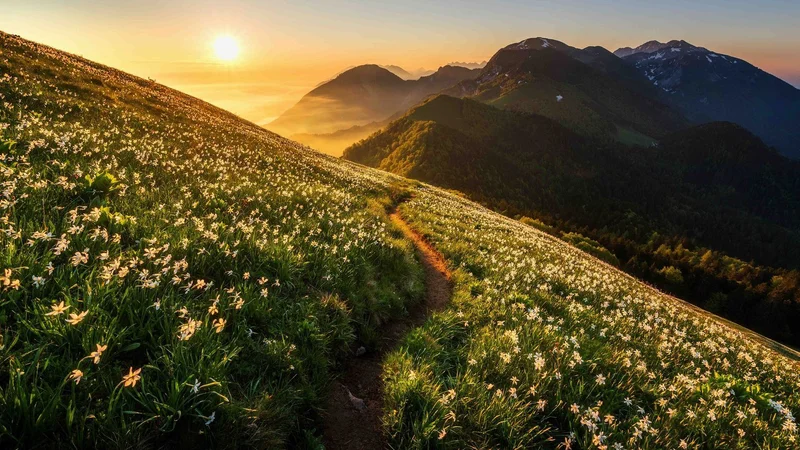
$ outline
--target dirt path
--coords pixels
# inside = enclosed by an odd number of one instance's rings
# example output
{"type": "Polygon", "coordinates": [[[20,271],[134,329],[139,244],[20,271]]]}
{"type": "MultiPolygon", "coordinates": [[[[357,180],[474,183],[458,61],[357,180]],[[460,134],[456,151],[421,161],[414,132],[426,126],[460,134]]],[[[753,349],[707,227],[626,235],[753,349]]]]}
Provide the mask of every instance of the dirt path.
{"type": "Polygon", "coordinates": [[[392,212],[390,218],[416,246],[418,256],[424,267],[426,291],[424,301],[409,311],[409,316],[384,324],[378,331],[381,341],[378,349],[368,349],[364,355],[351,358],[345,365],[343,373],[338,381],[334,382],[328,395],[324,422],[323,437],[326,449],[378,450],[387,448],[386,437],[382,431],[381,422],[383,403],[382,363],[385,355],[395,347],[401,339],[411,328],[422,324],[432,311],[442,309],[450,299],[452,289],[449,272],[443,257],[414,230],[397,212],[392,212]]]}

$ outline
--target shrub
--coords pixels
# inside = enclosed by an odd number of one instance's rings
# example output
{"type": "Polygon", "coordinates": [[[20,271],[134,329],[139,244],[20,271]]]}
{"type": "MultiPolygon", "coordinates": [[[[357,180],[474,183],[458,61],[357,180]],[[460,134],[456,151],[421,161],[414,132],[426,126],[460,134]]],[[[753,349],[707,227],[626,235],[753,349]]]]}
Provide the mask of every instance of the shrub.
{"type": "Polygon", "coordinates": [[[619,266],[619,261],[617,257],[599,243],[578,233],[567,233],[562,236],[562,239],[580,249],[594,256],[603,261],[615,266],[619,266]]]}
{"type": "Polygon", "coordinates": [[[666,281],[675,285],[679,285],[683,284],[684,280],[682,273],[680,269],[673,266],[665,266],[658,271],[659,274],[664,277],[666,281]]]}
{"type": "Polygon", "coordinates": [[[524,216],[519,219],[522,223],[535,228],[546,233],[553,235],[557,235],[557,230],[553,227],[552,227],[537,219],[533,219],[526,216],[524,216]]]}

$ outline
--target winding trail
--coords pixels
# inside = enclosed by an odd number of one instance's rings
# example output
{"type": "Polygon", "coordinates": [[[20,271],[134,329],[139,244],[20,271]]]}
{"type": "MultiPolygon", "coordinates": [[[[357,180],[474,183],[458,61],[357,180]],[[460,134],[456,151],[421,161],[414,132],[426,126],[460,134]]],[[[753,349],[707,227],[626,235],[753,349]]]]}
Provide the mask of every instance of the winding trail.
{"type": "Polygon", "coordinates": [[[323,441],[327,450],[351,449],[356,450],[377,450],[387,448],[386,437],[382,429],[383,398],[382,365],[385,355],[395,348],[405,334],[412,328],[422,324],[431,313],[444,307],[450,300],[452,289],[449,270],[443,257],[416,231],[405,221],[396,210],[388,214],[391,220],[415,246],[425,273],[425,299],[410,310],[408,316],[394,320],[383,325],[376,331],[381,339],[377,349],[352,358],[345,363],[340,379],[331,386],[328,396],[323,421],[323,441]]]}

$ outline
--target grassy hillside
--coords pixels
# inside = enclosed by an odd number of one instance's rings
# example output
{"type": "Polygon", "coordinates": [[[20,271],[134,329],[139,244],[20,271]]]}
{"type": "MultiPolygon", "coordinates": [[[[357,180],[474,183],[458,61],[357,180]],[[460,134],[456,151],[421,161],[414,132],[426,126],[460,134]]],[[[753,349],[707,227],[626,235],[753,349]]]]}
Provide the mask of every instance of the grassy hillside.
{"type": "Polygon", "coordinates": [[[754,343],[752,339],[689,306],[665,296],[560,241],[523,224],[479,208],[464,200],[427,189],[400,209],[450,261],[455,270],[456,288],[451,307],[408,336],[403,347],[388,358],[384,373],[388,394],[387,421],[395,448],[656,448],[757,448],[770,449],[797,448],[798,434],[794,415],[800,406],[800,366],[754,343]]]}
{"type": "Polygon", "coordinates": [[[800,366],[749,336],[651,289],[562,242],[437,189],[317,154],[197,100],[159,85],[0,33],[0,173],[3,189],[0,205],[0,447],[66,446],[91,448],[185,446],[280,448],[319,448],[318,413],[336,362],[355,340],[370,342],[374,325],[399,314],[421,295],[420,270],[410,245],[385,217],[398,183],[406,186],[401,212],[443,252],[456,275],[456,294],[449,308],[412,332],[385,365],[387,427],[397,448],[555,447],[567,439],[575,449],[624,444],[625,448],[720,447],[789,448],[797,444],[795,416],[800,409],[800,366]]]}
{"type": "Polygon", "coordinates": [[[384,217],[387,177],[348,168],[176,91],[6,35],[0,35],[0,176],[2,180],[0,262],[0,446],[31,446],[68,437],[76,446],[119,447],[187,442],[199,445],[276,447],[313,445],[316,412],[331,375],[330,368],[355,339],[374,340],[369,327],[403,311],[421,293],[421,276],[410,247],[384,217]]]}
{"type": "Polygon", "coordinates": [[[360,163],[460,191],[511,216],[529,216],[559,229],[567,241],[596,250],[597,256],[610,249],[625,269],[726,317],[788,343],[800,346],[800,337],[793,324],[800,320],[800,181],[800,166],[769,149],[756,136],[733,124],[718,122],[667,135],[656,148],[625,147],[586,139],[547,118],[499,110],[472,100],[441,96],[428,101],[369,138],[347,149],[344,157],[360,163]],[[577,232],[599,242],[575,241],[577,232]]]}

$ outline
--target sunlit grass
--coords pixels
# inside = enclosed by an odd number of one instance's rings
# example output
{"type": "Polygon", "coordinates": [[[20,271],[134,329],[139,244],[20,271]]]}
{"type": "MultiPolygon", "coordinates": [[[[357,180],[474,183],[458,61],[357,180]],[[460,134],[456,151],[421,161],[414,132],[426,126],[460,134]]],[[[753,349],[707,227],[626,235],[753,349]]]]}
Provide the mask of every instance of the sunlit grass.
{"type": "Polygon", "coordinates": [[[422,278],[411,247],[387,221],[381,202],[388,202],[388,180],[343,167],[203,103],[151,83],[0,34],[0,229],[0,446],[31,446],[67,438],[74,446],[111,447],[192,443],[197,445],[277,447],[313,444],[320,405],[337,360],[346,354],[357,335],[373,339],[372,326],[404,312],[406,303],[419,299],[422,278]]]}
{"type": "Polygon", "coordinates": [[[795,414],[800,407],[800,365],[750,339],[750,333],[743,333],[683,303],[660,294],[624,274],[539,231],[436,191],[421,191],[413,201],[400,207],[403,213],[435,243],[456,270],[456,289],[451,310],[436,316],[406,339],[403,347],[391,355],[384,372],[388,392],[386,422],[393,444],[398,448],[652,448],[795,448],[798,436],[795,414]]]}

